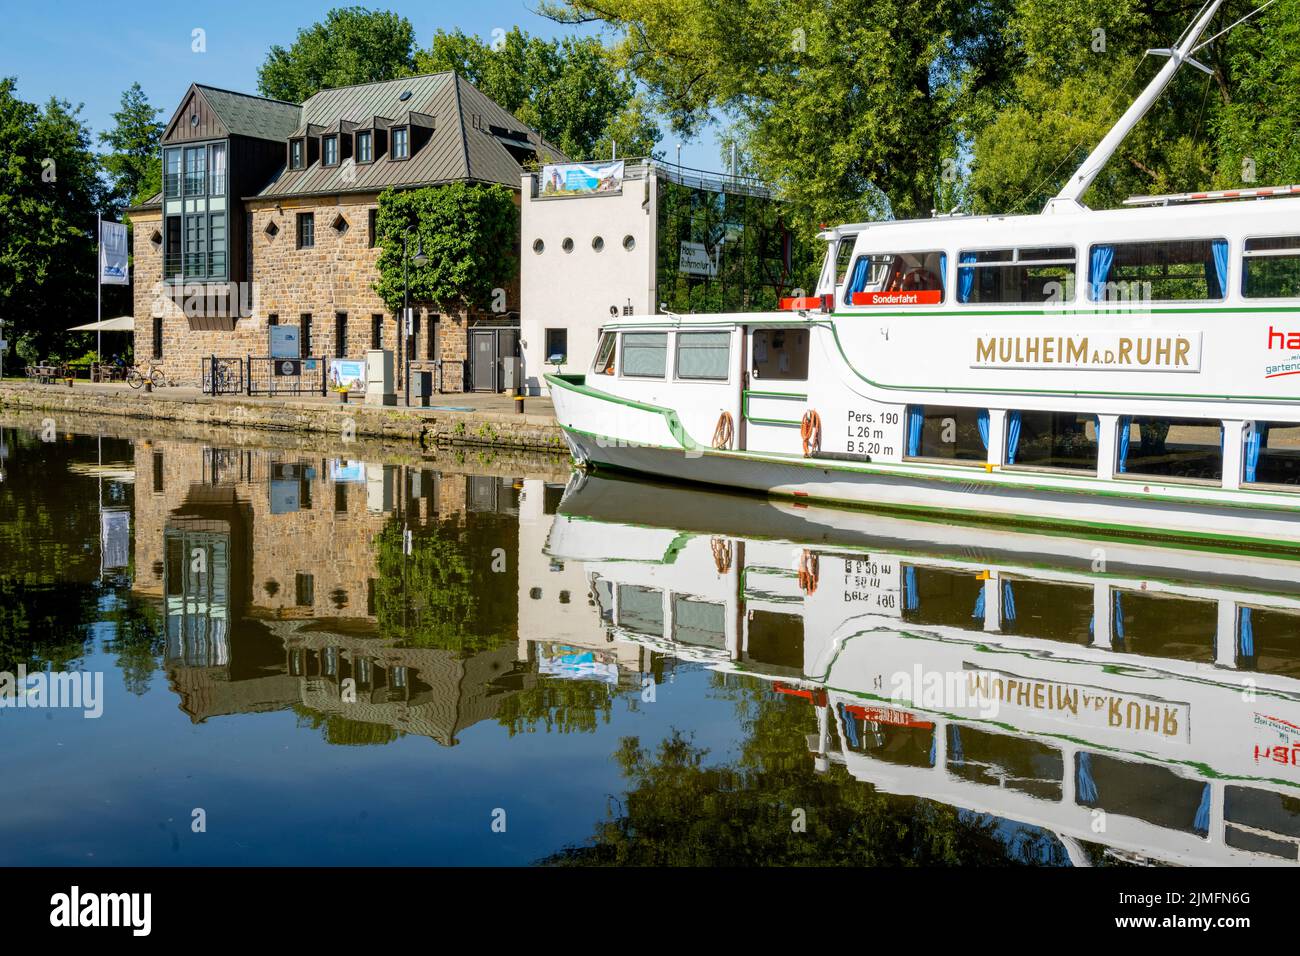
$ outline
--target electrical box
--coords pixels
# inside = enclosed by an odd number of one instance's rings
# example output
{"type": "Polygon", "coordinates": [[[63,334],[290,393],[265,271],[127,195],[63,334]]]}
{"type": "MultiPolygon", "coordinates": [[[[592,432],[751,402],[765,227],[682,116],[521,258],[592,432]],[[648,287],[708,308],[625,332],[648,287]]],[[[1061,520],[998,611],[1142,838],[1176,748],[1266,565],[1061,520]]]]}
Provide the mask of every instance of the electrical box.
{"type": "Polygon", "coordinates": [[[396,405],[396,394],[394,384],[394,359],[392,350],[369,350],[366,354],[366,405],[396,405]]]}

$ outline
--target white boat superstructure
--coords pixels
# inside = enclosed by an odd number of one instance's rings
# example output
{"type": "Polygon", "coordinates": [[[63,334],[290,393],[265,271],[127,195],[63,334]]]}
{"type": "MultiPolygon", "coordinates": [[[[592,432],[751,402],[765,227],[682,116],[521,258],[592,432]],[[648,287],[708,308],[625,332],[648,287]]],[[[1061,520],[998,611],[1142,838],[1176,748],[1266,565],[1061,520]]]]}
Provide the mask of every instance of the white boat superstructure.
{"type": "Polygon", "coordinates": [[[790,310],[772,313],[630,317],[604,327],[590,374],[548,376],[556,413],[579,463],[786,496],[1066,527],[1294,549],[1300,535],[1300,188],[1254,189],[1247,198],[1144,197],[1144,204],[1118,210],[1089,210],[1077,200],[1091,177],[1191,53],[1219,3],[1210,3],[1143,96],[1042,214],[848,224],[824,231],[827,253],[814,295],[789,299],[790,310]]]}
{"type": "Polygon", "coordinates": [[[818,731],[808,742],[814,765],[822,771],[836,764],[883,791],[923,796],[968,810],[1042,827],[1069,841],[1099,843],[1122,853],[1182,864],[1297,864],[1300,856],[1300,591],[1296,566],[1156,547],[1097,555],[1095,542],[1028,534],[966,534],[963,543],[947,525],[860,514],[852,530],[821,509],[580,477],[572,483],[551,531],[546,552],[565,563],[582,562],[595,608],[613,640],[634,642],[677,658],[762,678],[817,708],[818,731]],[[648,500],[657,512],[691,516],[673,526],[641,518],[648,500]],[[780,527],[773,537],[752,537],[747,528],[780,527]]]}

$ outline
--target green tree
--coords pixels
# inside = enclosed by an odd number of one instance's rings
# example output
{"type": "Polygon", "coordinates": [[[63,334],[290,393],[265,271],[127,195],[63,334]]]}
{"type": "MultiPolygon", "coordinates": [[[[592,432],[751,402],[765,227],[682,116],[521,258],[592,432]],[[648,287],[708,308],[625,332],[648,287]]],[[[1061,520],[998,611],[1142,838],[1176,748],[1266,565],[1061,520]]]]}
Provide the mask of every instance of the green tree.
{"type": "Polygon", "coordinates": [[[963,139],[966,118],[1005,83],[1012,63],[999,27],[1014,0],[751,0],[706,4],[677,0],[626,0],[614,5],[601,0],[550,0],[541,9],[559,20],[600,20],[614,27],[621,36],[621,61],[648,89],[652,105],[670,120],[675,131],[688,136],[721,117],[728,118],[760,174],[777,186],[806,230],[823,221],[842,221],[889,214],[899,216],[926,215],[942,198],[946,175],[963,139]]]}
{"type": "Polygon", "coordinates": [[[404,271],[409,278],[411,303],[428,303],[445,310],[458,308],[487,309],[492,303],[494,290],[508,287],[517,275],[519,214],[512,191],[498,184],[453,183],[407,191],[386,190],[379,198],[377,225],[382,251],[378,262],[380,277],[374,288],[392,311],[399,310],[404,300],[404,271]],[[423,267],[403,262],[403,235],[409,235],[408,258],[415,254],[418,241],[429,261],[423,267]]]}
{"type": "Polygon", "coordinates": [[[659,135],[644,98],[637,96],[634,79],[619,67],[614,57],[596,37],[569,37],[548,41],[529,35],[515,26],[493,46],[458,30],[436,32],[428,49],[416,53],[416,72],[427,73],[456,70],[477,88],[573,158],[608,158],[615,142],[620,155],[649,156],[659,135]]]}
{"type": "Polygon", "coordinates": [[[27,361],[84,351],[86,338],[70,339],[65,330],[94,316],[96,244],[94,234],[96,211],[104,208],[105,187],[100,178],[100,165],[90,146],[91,133],[79,116],[80,108],[52,98],[43,108],[17,98],[15,78],[0,79],[0,316],[5,322],[6,338],[15,344],[19,357],[27,361]]]}
{"type": "MultiPolygon", "coordinates": [[[[1022,64],[1002,104],[976,126],[970,183],[974,212],[1036,212],[1056,193],[1165,61],[1145,54],[1148,48],[1172,46],[1196,11],[1172,0],[1122,0],[1100,7],[1085,0],[1018,0],[1006,33],[1022,64]]],[[[1103,169],[1083,200],[1095,208],[1115,207],[1127,196],[1237,186],[1250,182],[1292,182],[1300,173],[1299,96],[1300,1],[1280,0],[1272,9],[1196,53],[1213,75],[1185,67],[1103,169]]],[[[1225,5],[1207,32],[1207,38],[1227,27],[1255,5],[1236,1],[1225,5]]]]}
{"type": "Polygon", "coordinates": [[[287,49],[279,45],[272,46],[258,73],[258,88],[263,95],[299,104],[323,89],[397,78],[410,73],[413,68],[414,29],[407,19],[390,11],[372,11],[362,7],[332,8],[323,21],[299,31],[295,42],[287,49]]]}
{"type": "Polygon", "coordinates": [[[102,156],[102,164],[112,180],[112,200],[115,206],[129,205],[143,201],[161,189],[161,141],[165,124],[159,120],[160,110],[150,104],[140,85],[138,81],[122,94],[119,110],[113,114],[114,125],[112,129],[99,134],[99,141],[111,150],[102,156]]]}

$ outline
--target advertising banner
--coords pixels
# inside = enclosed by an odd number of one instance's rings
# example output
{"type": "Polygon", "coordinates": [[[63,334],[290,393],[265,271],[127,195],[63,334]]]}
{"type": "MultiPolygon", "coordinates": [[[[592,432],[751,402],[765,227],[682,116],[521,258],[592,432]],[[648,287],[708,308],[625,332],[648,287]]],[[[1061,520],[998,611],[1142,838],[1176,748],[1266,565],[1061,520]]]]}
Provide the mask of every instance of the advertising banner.
{"type": "Polygon", "coordinates": [[[100,247],[99,266],[101,284],[125,285],[129,283],[127,229],[125,224],[101,220],[99,243],[100,247]]]}
{"type": "Polygon", "coordinates": [[[541,193],[542,197],[568,197],[597,194],[618,194],[622,192],[624,173],[624,162],[620,160],[597,164],[548,164],[543,167],[543,179],[541,193]]]}
{"type": "Polygon", "coordinates": [[[328,388],[333,391],[364,392],[366,387],[366,366],[363,360],[331,359],[329,363],[329,368],[327,380],[328,388]]]}

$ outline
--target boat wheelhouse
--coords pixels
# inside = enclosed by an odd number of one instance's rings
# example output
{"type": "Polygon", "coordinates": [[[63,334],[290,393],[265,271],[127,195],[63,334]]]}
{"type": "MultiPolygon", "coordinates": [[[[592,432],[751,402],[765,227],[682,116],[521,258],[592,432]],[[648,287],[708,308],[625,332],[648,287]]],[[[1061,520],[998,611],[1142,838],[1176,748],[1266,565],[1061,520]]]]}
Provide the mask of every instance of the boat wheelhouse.
{"type": "Polygon", "coordinates": [[[1210,2],[1157,78],[1043,213],[848,224],[824,231],[827,249],[818,287],[776,313],[628,317],[603,327],[589,374],[548,376],[558,417],[579,463],[770,493],[904,510],[925,509],[1001,521],[1033,522],[1293,549],[1300,537],[1300,245],[1300,186],[1135,199],[1127,209],[1089,210],[1078,201],[1106,159],[1190,54],[1219,4],[1210,2]]]}

